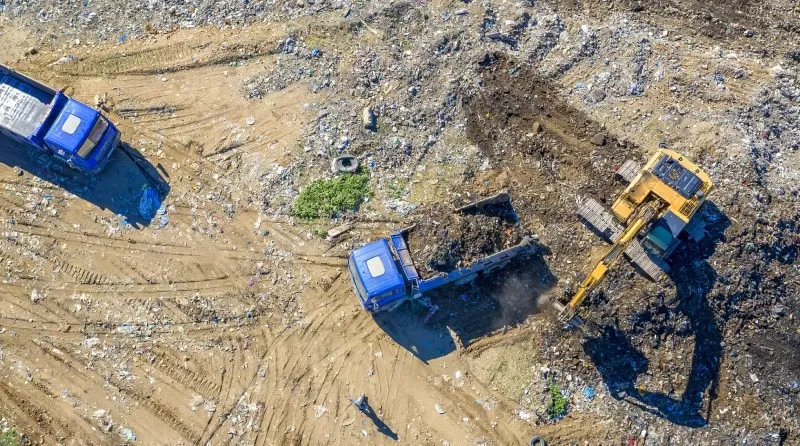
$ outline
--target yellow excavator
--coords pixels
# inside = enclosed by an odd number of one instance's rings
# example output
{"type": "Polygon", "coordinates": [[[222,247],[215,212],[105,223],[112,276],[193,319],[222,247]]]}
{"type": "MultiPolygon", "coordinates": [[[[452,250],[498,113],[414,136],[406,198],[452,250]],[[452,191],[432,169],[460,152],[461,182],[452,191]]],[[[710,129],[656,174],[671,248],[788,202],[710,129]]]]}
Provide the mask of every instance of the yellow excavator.
{"type": "Polygon", "coordinates": [[[653,280],[660,280],[669,269],[665,260],[685,237],[699,242],[705,234],[706,223],[697,211],[708,196],[713,186],[709,176],[695,164],[672,150],[660,148],[643,167],[631,160],[625,162],[617,171],[617,175],[629,184],[612,206],[613,217],[607,213],[599,203],[590,198],[578,202],[578,213],[582,220],[612,243],[611,247],[586,278],[566,305],[559,302],[553,304],[559,312],[559,320],[575,325],[581,325],[582,321],[576,314],[578,307],[601,282],[623,255],[629,258],[635,267],[653,280]]]}

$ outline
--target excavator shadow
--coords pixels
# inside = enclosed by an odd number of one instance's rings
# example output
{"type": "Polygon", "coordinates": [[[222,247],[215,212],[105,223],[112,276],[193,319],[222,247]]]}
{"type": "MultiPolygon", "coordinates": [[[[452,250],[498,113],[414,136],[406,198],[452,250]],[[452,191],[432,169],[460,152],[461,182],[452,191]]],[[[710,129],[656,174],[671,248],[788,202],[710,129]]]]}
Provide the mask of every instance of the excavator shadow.
{"type": "Polygon", "coordinates": [[[543,257],[549,252],[542,246],[536,254],[513,260],[507,267],[488,276],[478,278],[470,285],[459,287],[451,287],[430,295],[434,304],[438,305],[440,310],[424,324],[428,309],[416,303],[406,304],[394,311],[375,315],[376,323],[395,341],[424,362],[444,356],[454,351],[468,348],[471,343],[508,327],[512,327],[525,321],[531,314],[546,310],[548,304],[547,293],[557,284],[557,279],[550,271],[543,257]]]}
{"type": "Polygon", "coordinates": [[[149,186],[156,193],[151,195],[155,204],[162,202],[171,190],[166,179],[167,175],[163,168],[157,169],[137,150],[123,141],[113,155],[105,169],[95,176],[88,176],[71,168],[65,164],[35,148],[4,138],[0,142],[0,163],[13,167],[17,167],[23,171],[93,204],[102,209],[107,209],[122,217],[126,223],[137,229],[150,224],[156,212],[142,214],[139,209],[143,193],[149,186]]]}
{"type": "MultiPolygon", "coordinates": [[[[649,360],[634,344],[629,333],[638,329],[634,326],[627,334],[617,323],[599,327],[599,334],[584,341],[584,349],[600,373],[610,392],[612,397],[626,401],[639,408],[676,424],[691,427],[701,427],[708,424],[713,402],[716,397],[722,354],[722,331],[720,327],[726,322],[715,315],[707,298],[717,279],[717,274],[706,260],[714,253],[717,244],[724,241],[724,232],[731,223],[713,202],[706,202],[701,209],[708,223],[706,238],[700,244],[684,243],[671,257],[672,269],[668,276],[675,285],[675,297],[662,296],[667,306],[662,308],[667,322],[678,317],[685,317],[688,323],[682,336],[694,335],[695,344],[693,349],[691,369],[684,391],[676,395],[642,390],[637,387],[637,378],[648,371],[649,360]]],[[[661,331],[668,332],[671,328],[661,331]]]]}

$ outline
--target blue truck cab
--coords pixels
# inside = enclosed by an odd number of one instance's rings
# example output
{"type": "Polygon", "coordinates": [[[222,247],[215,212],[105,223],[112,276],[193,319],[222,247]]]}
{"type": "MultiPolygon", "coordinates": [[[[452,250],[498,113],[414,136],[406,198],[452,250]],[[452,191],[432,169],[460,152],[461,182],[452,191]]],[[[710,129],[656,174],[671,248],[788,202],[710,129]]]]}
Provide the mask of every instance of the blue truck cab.
{"type": "Polygon", "coordinates": [[[348,267],[354,288],[363,307],[371,311],[390,307],[393,303],[406,298],[406,289],[410,279],[401,272],[396,261],[395,256],[386,239],[380,239],[352,252],[348,259],[348,267]]]}
{"type": "MultiPolygon", "coordinates": [[[[462,267],[424,279],[421,278],[416,268],[405,237],[413,227],[390,234],[390,238],[374,241],[352,251],[348,257],[348,272],[355,292],[363,308],[368,311],[374,313],[393,310],[406,301],[422,298],[426,293],[448,285],[461,285],[471,282],[480,274],[487,274],[504,267],[515,257],[535,252],[536,246],[529,237],[524,237],[517,245],[482,258],[462,267]]],[[[484,207],[509,201],[508,194],[500,194],[458,209],[462,212],[471,209],[484,207]]]]}
{"type": "Polygon", "coordinates": [[[6,137],[22,142],[46,152],[77,170],[89,174],[99,173],[105,166],[120,142],[120,132],[109,120],[98,111],[22,74],[0,64],[0,132],[6,137]]]}

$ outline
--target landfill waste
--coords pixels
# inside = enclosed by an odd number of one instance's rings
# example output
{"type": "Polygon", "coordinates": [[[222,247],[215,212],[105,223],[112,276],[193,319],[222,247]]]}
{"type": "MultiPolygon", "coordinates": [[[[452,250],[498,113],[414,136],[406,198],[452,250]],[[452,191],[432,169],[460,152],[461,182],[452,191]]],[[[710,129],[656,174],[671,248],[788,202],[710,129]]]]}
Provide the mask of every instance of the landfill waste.
{"type": "Polygon", "coordinates": [[[129,442],[133,442],[137,440],[137,437],[135,433],[129,428],[124,428],[120,429],[120,434],[125,441],[129,442]]]}
{"type": "Polygon", "coordinates": [[[76,61],[78,57],[70,55],[66,55],[61,57],[50,65],[61,65],[71,63],[76,61]]]}
{"type": "Polygon", "coordinates": [[[139,213],[142,218],[149,221],[153,218],[160,209],[162,205],[159,199],[157,191],[153,187],[147,186],[143,191],[139,203],[139,213]]]}
{"type": "Polygon", "coordinates": [[[169,217],[167,213],[167,208],[165,203],[161,203],[155,214],[158,220],[157,229],[161,229],[165,227],[169,222],[169,217]]]}
{"type": "Polygon", "coordinates": [[[518,226],[505,220],[499,216],[493,216],[481,214],[458,213],[443,206],[434,206],[420,213],[412,229],[408,231],[408,246],[410,251],[414,253],[419,272],[423,278],[431,277],[439,272],[447,272],[467,265],[478,259],[511,247],[519,243],[522,237],[518,226]]]}

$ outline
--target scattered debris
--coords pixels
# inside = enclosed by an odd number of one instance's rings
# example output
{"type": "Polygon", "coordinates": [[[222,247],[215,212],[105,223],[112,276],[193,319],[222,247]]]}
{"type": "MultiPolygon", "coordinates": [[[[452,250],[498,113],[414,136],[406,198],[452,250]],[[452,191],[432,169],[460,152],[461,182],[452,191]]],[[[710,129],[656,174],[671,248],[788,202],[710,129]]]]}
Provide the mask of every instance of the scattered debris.
{"type": "Polygon", "coordinates": [[[348,223],[335,227],[327,231],[327,238],[332,241],[335,240],[352,229],[353,225],[348,223]]]}
{"type": "Polygon", "coordinates": [[[129,428],[121,428],[120,430],[120,434],[123,439],[127,442],[133,442],[137,440],[137,437],[135,433],[129,428]]]}
{"type": "Polygon", "coordinates": [[[362,112],[362,124],[365,129],[370,130],[376,130],[376,126],[374,113],[370,107],[365,107],[362,112]]]}

